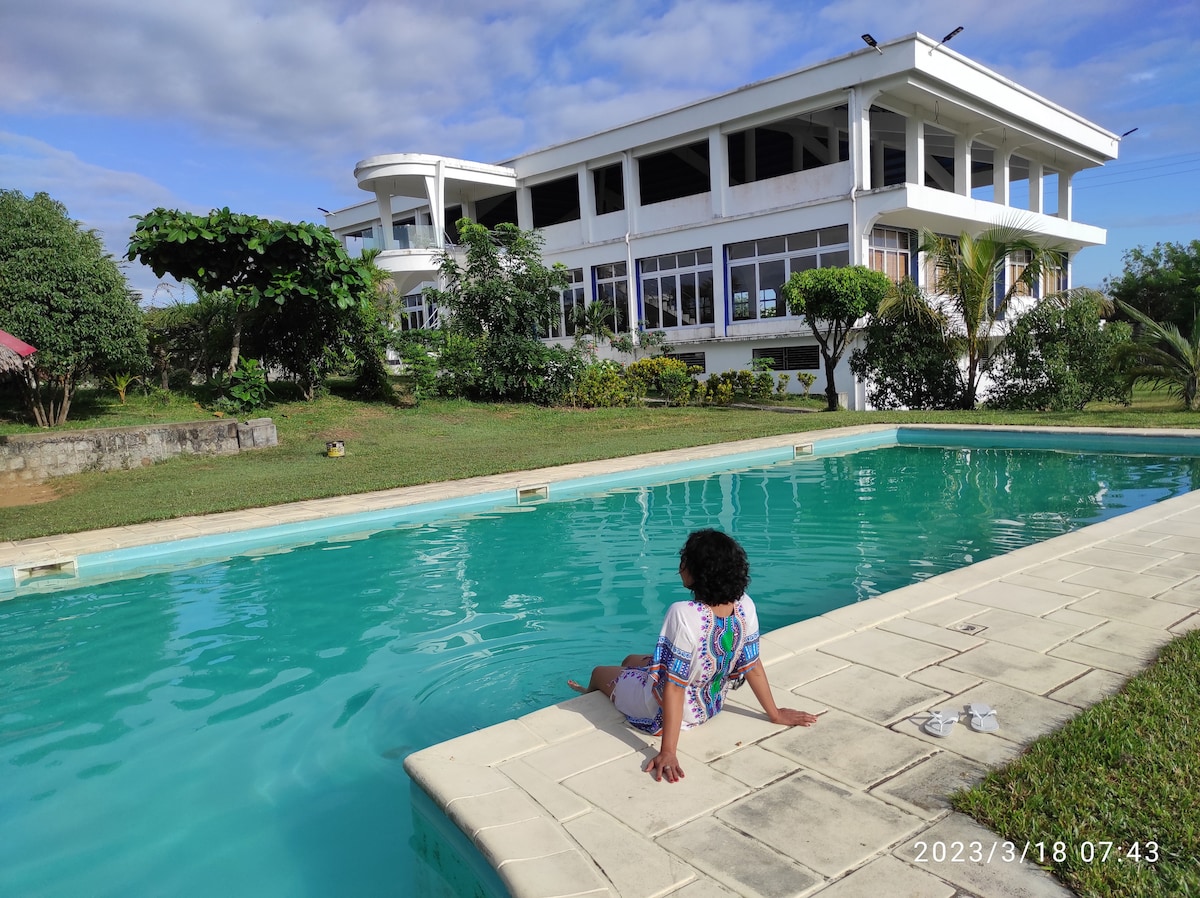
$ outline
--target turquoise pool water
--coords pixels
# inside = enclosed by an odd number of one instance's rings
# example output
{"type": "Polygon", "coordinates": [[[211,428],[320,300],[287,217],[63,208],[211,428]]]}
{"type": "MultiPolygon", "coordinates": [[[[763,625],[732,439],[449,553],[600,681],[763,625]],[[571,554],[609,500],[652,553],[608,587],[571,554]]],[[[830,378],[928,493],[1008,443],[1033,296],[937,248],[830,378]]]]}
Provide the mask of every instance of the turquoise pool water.
{"type": "Polygon", "coordinates": [[[402,758],[411,751],[570,697],[563,680],[651,645],[666,605],[684,596],[675,572],[679,544],[695,527],[715,526],[737,535],[751,556],[755,597],[764,629],[777,627],[1193,489],[1200,474],[1200,459],[965,448],[893,447],[811,458],[559,501],[403,523],[382,531],[239,555],[225,561],[19,596],[0,605],[0,860],[5,892],[25,896],[130,895],[355,896],[429,894],[438,879],[412,851],[413,817],[402,758]]]}

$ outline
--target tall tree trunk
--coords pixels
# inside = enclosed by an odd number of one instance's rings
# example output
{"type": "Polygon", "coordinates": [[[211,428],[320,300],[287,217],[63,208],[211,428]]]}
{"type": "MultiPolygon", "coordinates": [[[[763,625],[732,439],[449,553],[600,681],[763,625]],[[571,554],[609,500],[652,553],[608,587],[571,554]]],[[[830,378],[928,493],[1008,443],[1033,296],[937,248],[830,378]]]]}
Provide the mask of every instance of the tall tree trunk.
{"type": "Polygon", "coordinates": [[[234,320],[232,338],[232,343],[227,371],[230,375],[236,370],[240,353],[240,345],[244,321],[244,314],[239,310],[235,315],[234,320]]]}

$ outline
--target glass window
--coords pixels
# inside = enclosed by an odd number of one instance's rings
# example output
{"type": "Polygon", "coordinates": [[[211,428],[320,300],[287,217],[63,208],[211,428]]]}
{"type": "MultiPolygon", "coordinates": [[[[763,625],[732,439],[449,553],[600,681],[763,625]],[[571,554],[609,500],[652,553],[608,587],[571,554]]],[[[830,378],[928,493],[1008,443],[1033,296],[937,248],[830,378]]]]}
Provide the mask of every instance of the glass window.
{"type": "Polygon", "coordinates": [[[785,262],[782,259],[763,263],[759,266],[759,318],[766,318],[784,317],[786,313],[786,305],[782,292],[782,285],[786,279],[785,270],[785,262]]]}
{"type": "Polygon", "coordinates": [[[646,327],[650,329],[681,327],[715,323],[711,263],[701,261],[706,256],[711,260],[711,248],[699,250],[648,258],[639,262],[642,273],[642,297],[646,327]]]}
{"type": "Polygon", "coordinates": [[[621,163],[617,163],[596,169],[592,172],[595,191],[596,214],[600,215],[624,210],[625,206],[622,167],[621,163]]]}
{"type": "Polygon", "coordinates": [[[729,258],[739,260],[738,264],[730,266],[731,288],[731,321],[788,317],[790,313],[781,288],[791,274],[817,267],[843,266],[849,263],[848,226],[841,225],[822,229],[766,238],[729,245],[729,258]],[[839,237],[843,240],[840,246],[832,242],[839,237]]]}
{"type": "Polygon", "coordinates": [[[730,268],[730,276],[733,320],[748,320],[754,317],[754,311],[751,305],[751,296],[756,294],[756,275],[757,265],[741,265],[730,268]]]}
{"type": "Polygon", "coordinates": [[[615,333],[628,332],[630,328],[628,308],[628,283],[626,277],[627,263],[622,262],[597,266],[594,268],[596,301],[602,302],[614,308],[615,312],[609,323],[615,333]]]}
{"type": "Polygon", "coordinates": [[[910,248],[911,236],[910,231],[891,228],[875,227],[870,235],[869,267],[886,275],[895,283],[909,275],[911,260],[910,248]]]}

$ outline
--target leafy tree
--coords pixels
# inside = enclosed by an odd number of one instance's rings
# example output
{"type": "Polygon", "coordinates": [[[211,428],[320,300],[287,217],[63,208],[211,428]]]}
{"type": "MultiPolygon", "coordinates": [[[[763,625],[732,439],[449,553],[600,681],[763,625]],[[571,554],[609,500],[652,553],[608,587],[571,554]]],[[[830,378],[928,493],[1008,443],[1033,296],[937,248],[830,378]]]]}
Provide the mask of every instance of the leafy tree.
{"type": "Polygon", "coordinates": [[[230,291],[213,292],[197,289],[194,303],[176,299],[164,306],[148,309],[143,316],[148,335],[153,368],[159,373],[162,389],[168,389],[170,376],[173,371],[185,369],[193,376],[208,381],[214,374],[218,363],[213,361],[229,348],[236,303],[230,291]]]}
{"type": "Polygon", "coordinates": [[[935,291],[948,299],[949,307],[946,311],[962,325],[961,347],[966,359],[965,381],[959,404],[962,409],[974,409],[981,376],[987,373],[990,365],[988,348],[996,338],[1000,323],[1012,299],[1019,294],[1032,294],[1044,270],[1057,264],[1061,254],[1054,248],[1044,247],[1035,242],[1032,235],[1016,227],[1004,225],[990,228],[976,236],[964,232],[956,238],[925,231],[920,249],[931,258],[936,268],[935,291]],[[1002,295],[997,296],[996,284],[1003,282],[1009,258],[1019,254],[1027,258],[1027,263],[1002,295]]]}
{"type": "MultiPolygon", "coordinates": [[[[277,308],[265,311],[276,314],[290,302],[289,315],[303,315],[309,328],[326,328],[330,317],[368,302],[374,281],[366,263],[349,257],[339,241],[327,228],[308,223],[295,224],[231,212],[227,207],[202,215],[158,208],[143,216],[137,216],[138,223],[130,239],[127,259],[139,259],[161,277],[168,273],[181,280],[192,280],[200,290],[216,292],[229,289],[235,305],[227,372],[236,369],[243,333],[251,314],[266,300],[271,300],[277,308]]],[[[294,343],[292,350],[306,355],[287,360],[290,371],[310,371],[319,341],[312,333],[294,343]]]]}
{"type": "Polygon", "coordinates": [[[1174,324],[1179,331],[1190,330],[1192,323],[1200,312],[1200,239],[1186,244],[1174,243],[1157,244],[1150,250],[1138,247],[1124,253],[1124,271],[1118,279],[1105,279],[1104,292],[1126,305],[1137,309],[1151,319],[1164,324],[1174,324]]]}
{"type": "Polygon", "coordinates": [[[575,305],[573,311],[575,331],[574,337],[576,345],[582,345],[590,341],[590,354],[594,356],[602,340],[612,340],[615,336],[612,326],[616,313],[615,306],[610,302],[598,300],[585,305],[575,305]]]}
{"type": "Polygon", "coordinates": [[[35,423],[45,428],[66,422],[78,380],[86,375],[139,374],[148,369],[147,340],[137,303],[114,259],[104,252],[99,236],[69,218],[65,206],[41,192],[30,198],[15,190],[0,190],[0,327],[38,348],[33,366],[27,366],[22,385],[23,399],[35,423]]]}
{"type": "Polygon", "coordinates": [[[803,314],[819,346],[825,368],[827,408],[831,411],[838,409],[838,396],[834,379],[836,366],[848,347],[855,321],[874,312],[893,285],[886,275],[860,266],[838,268],[818,268],[792,274],[782,289],[793,314],[803,314]]]}
{"type": "Polygon", "coordinates": [[[1094,291],[1080,290],[1040,303],[1016,320],[999,349],[993,370],[995,384],[987,403],[997,408],[1062,411],[1081,410],[1091,401],[1129,402],[1129,386],[1116,367],[1117,349],[1130,340],[1130,326],[1124,322],[1109,322],[1106,326],[1100,317],[1105,299],[1094,291]]]}
{"type": "Polygon", "coordinates": [[[1200,315],[1193,321],[1189,337],[1185,338],[1174,324],[1156,322],[1139,310],[1119,300],[1117,306],[1141,328],[1138,338],[1121,346],[1117,353],[1118,359],[1126,365],[1125,374],[1130,385],[1142,381],[1168,387],[1172,394],[1182,399],[1187,409],[1191,411],[1200,410],[1200,315]]]}
{"type": "Polygon", "coordinates": [[[879,312],[871,318],[865,330],[864,346],[850,354],[850,368],[854,374],[869,381],[867,397],[876,408],[941,409],[953,408],[958,404],[963,387],[957,349],[944,314],[928,305],[918,286],[906,277],[881,304],[879,312]]]}
{"type": "Polygon", "coordinates": [[[534,231],[525,231],[509,223],[498,224],[494,230],[464,218],[457,222],[460,246],[466,251],[463,265],[449,251],[441,257],[440,270],[445,289],[428,288],[427,296],[450,311],[447,327],[459,334],[478,341],[480,372],[472,387],[480,398],[525,401],[535,401],[546,394],[547,378],[553,378],[551,353],[538,338],[558,309],[560,293],[569,283],[569,272],[560,263],[548,268],[541,259],[542,238],[534,231]]]}

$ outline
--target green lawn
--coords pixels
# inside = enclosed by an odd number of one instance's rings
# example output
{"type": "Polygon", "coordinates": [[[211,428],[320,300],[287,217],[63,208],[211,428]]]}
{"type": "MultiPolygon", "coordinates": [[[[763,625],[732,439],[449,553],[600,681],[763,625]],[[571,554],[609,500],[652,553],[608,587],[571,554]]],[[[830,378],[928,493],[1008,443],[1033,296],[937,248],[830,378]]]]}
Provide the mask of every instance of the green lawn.
{"type": "MultiPolygon", "coordinates": [[[[1162,394],[1138,393],[1131,408],[1105,407],[1063,414],[975,412],[913,413],[784,413],[733,408],[657,408],[572,410],[435,401],[408,410],[327,396],[313,403],[279,403],[264,412],[277,423],[280,447],[219,458],[185,457],[138,470],[79,475],[54,482],[63,497],[48,503],[0,509],[0,539],[15,539],[227,510],[769,435],[875,422],[1196,428],[1200,418],[1162,394]],[[346,458],[326,459],[324,443],[332,438],[346,441],[346,458]]],[[[1161,662],[1130,682],[1124,692],[1086,711],[1064,729],[1035,743],[1022,757],[955,801],[957,806],[1017,844],[1044,842],[1048,865],[1083,896],[1200,896],[1200,632],[1169,645],[1161,662]],[[1119,842],[1125,852],[1134,839],[1140,841],[1143,863],[1117,863],[1110,847],[1108,862],[1079,859],[1085,841],[1099,852],[1105,842],[1119,842]],[[1070,846],[1063,863],[1054,864],[1054,842],[1070,846]],[[1157,842],[1157,861],[1146,860],[1149,841],[1157,842]]],[[[76,404],[73,427],[193,420],[209,416],[190,400],[171,397],[167,403],[133,395],[125,407],[103,394],[84,394],[76,404]]],[[[34,430],[5,420],[0,405],[0,435],[34,430]]]]}

